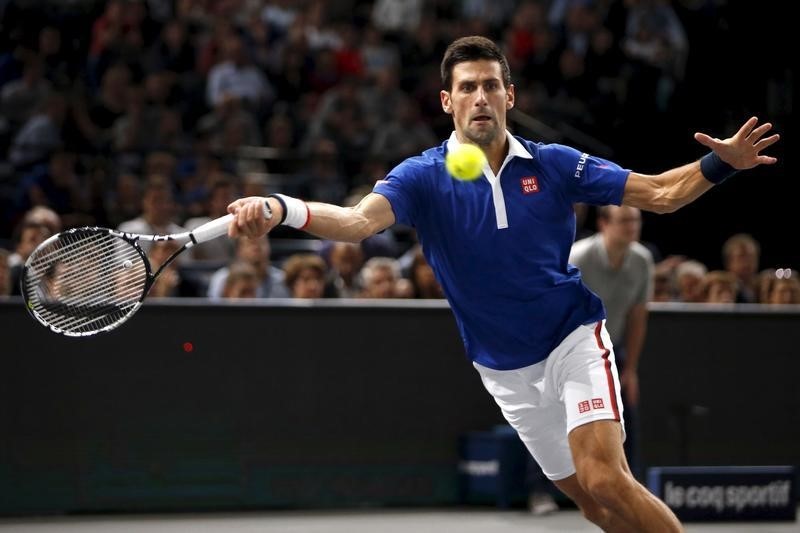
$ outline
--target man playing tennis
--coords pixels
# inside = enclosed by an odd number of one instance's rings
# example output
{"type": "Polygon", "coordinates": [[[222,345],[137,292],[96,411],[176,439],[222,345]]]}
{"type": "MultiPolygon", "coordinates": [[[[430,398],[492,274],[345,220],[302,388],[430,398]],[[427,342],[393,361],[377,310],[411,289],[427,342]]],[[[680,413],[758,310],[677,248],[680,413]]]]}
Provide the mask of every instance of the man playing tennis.
{"type": "Polygon", "coordinates": [[[761,139],[772,126],[750,118],[735,135],[722,141],[697,132],[695,139],[713,151],[700,160],[656,175],[639,174],[564,146],[534,143],[507,133],[506,112],[514,106],[515,95],[506,58],[492,41],[481,37],[464,37],[449,45],[441,66],[443,89],[440,94],[443,111],[453,116],[455,130],[447,142],[399,164],[355,208],[344,208],[322,203],[307,203],[284,195],[238,199],[227,208],[236,216],[228,235],[260,236],[282,223],[327,239],[357,242],[398,222],[416,227],[425,254],[453,310],[466,350],[485,385],[547,476],[578,505],[586,517],[606,531],[681,531],[681,526],[671,511],[633,478],[621,447],[624,438],[619,382],[602,302],[582,284],[578,270],[567,263],[575,231],[574,202],[626,205],[660,213],[671,212],[691,202],[736,171],[777,161],[759,153],[779,139],[778,134],[761,139]],[[488,158],[481,179],[469,183],[452,179],[445,170],[444,155],[462,142],[478,145],[488,158]]]}

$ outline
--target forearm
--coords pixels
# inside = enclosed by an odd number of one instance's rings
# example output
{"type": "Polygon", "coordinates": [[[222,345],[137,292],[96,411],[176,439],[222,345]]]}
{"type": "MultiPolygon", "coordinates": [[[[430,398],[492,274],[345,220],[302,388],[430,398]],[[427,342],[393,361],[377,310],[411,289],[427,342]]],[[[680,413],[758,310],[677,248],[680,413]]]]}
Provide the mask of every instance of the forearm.
{"type": "Polygon", "coordinates": [[[394,215],[388,200],[381,195],[369,194],[354,207],[340,207],[335,205],[317,202],[305,202],[280,195],[267,198],[275,219],[271,220],[270,228],[282,222],[322,238],[339,241],[358,242],[394,224],[394,215]],[[290,212],[288,216],[282,210],[288,206],[290,212]]]}
{"type": "Polygon", "coordinates": [[[667,213],[672,212],[692,202],[713,187],[713,184],[702,175],[699,160],[689,164],[669,170],[654,176],[643,175],[633,173],[629,180],[634,179],[633,187],[626,187],[623,204],[658,213],[667,213]]]}

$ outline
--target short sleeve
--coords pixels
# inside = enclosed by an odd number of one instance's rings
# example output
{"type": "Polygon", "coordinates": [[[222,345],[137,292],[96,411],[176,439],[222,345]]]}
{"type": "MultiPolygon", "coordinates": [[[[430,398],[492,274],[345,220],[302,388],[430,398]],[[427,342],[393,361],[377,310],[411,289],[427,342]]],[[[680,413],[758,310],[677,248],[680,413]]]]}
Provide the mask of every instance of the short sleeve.
{"type": "Polygon", "coordinates": [[[421,211],[421,200],[424,196],[422,189],[424,181],[426,167],[417,162],[413,158],[403,162],[396,167],[382,180],[377,181],[372,191],[387,198],[395,215],[396,222],[401,224],[415,227],[417,219],[421,211]]]}
{"type": "Polygon", "coordinates": [[[596,205],[621,205],[625,186],[630,170],[624,169],[615,163],[599,157],[592,156],[569,147],[560,145],[552,145],[554,149],[551,155],[555,164],[563,174],[566,181],[566,192],[571,202],[581,202],[596,205]]]}

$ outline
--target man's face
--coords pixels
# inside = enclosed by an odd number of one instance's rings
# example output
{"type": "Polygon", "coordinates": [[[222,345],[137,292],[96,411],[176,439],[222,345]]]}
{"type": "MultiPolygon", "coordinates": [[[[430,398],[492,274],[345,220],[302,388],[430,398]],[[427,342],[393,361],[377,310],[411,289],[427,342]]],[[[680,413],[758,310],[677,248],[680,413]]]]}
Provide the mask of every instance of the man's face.
{"type": "Polygon", "coordinates": [[[450,91],[441,91],[440,95],[442,106],[445,112],[453,115],[455,129],[459,137],[481,146],[487,146],[499,138],[504,138],[506,126],[506,112],[514,105],[514,86],[504,87],[500,62],[488,60],[479,60],[458,63],[454,66],[452,72],[452,86],[450,91]]]}
{"type": "Polygon", "coordinates": [[[752,246],[742,243],[733,249],[727,259],[727,270],[741,279],[746,280],[750,278],[757,272],[759,259],[757,251],[752,246]]]}
{"type": "Polygon", "coordinates": [[[639,240],[641,232],[641,214],[638,209],[626,206],[614,206],[609,208],[608,217],[605,221],[601,221],[600,227],[603,232],[612,243],[622,245],[628,245],[639,240]]]}

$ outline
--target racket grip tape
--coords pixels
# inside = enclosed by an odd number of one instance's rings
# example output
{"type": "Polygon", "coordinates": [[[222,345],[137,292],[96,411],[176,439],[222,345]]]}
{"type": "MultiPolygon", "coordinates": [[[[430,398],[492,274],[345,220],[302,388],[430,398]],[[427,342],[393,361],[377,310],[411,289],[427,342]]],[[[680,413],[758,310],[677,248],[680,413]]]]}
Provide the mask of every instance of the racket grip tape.
{"type": "Polygon", "coordinates": [[[197,244],[211,240],[227,234],[229,224],[234,220],[234,214],[228,214],[199,226],[190,233],[190,237],[193,243],[197,244]]]}

